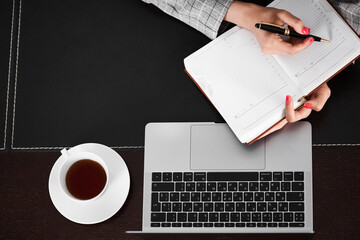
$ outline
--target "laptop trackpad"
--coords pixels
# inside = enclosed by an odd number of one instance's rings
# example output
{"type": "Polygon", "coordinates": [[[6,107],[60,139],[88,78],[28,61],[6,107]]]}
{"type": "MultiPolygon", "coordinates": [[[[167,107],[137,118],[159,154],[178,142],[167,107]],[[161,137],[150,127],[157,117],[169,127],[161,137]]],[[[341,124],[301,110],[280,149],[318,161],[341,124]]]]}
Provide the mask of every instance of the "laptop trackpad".
{"type": "Polygon", "coordinates": [[[236,137],[227,124],[211,124],[207,125],[191,125],[191,169],[227,170],[258,169],[265,169],[265,147],[264,140],[262,139],[249,146],[240,143],[240,142],[236,137]]]}

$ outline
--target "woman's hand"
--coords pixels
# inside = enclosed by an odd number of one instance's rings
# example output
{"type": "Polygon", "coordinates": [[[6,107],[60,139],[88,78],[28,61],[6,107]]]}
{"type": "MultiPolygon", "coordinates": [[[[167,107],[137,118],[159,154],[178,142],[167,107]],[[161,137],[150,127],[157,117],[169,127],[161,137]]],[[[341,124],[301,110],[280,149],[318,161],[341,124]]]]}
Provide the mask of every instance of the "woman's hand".
{"type": "Polygon", "coordinates": [[[308,35],[310,33],[310,29],[304,26],[302,21],[288,12],[287,11],[273,8],[259,6],[255,4],[234,1],[230,6],[224,20],[234,23],[251,31],[256,38],[263,52],[267,54],[295,54],[305,49],[313,43],[314,39],[310,37],[305,39],[294,38],[290,38],[289,41],[284,41],[279,35],[255,28],[255,24],[262,21],[276,24],[282,26],[286,24],[299,33],[308,35]]]}
{"type": "Polygon", "coordinates": [[[331,94],[331,90],[325,82],[312,94],[309,96],[309,100],[303,105],[303,107],[295,111],[294,106],[293,100],[290,96],[286,96],[285,106],[286,118],[282,120],[266,132],[260,136],[260,138],[264,137],[269,134],[280,129],[288,123],[296,122],[309,116],[312,110],[319,111],[322,109],[331,94]]]}

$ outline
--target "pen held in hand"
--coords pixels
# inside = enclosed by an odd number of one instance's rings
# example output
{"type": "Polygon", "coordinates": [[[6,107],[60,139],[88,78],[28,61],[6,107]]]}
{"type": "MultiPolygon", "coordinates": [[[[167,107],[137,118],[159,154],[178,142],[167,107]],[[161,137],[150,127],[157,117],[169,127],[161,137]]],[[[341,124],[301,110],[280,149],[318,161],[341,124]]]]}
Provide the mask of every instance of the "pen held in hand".
{"type": "Polygon", "coordinates": [[[315,41],[327,43],[331,41],[312,35],[303,35],[289,29],[287,29],[281,26],[270,23],[260,22],[262,23],[256,23],[255,26],[256,28],[270,32],[283,35],[300,38],[304,39],[310,37],[312,37],[314,40],[315,41]]]}

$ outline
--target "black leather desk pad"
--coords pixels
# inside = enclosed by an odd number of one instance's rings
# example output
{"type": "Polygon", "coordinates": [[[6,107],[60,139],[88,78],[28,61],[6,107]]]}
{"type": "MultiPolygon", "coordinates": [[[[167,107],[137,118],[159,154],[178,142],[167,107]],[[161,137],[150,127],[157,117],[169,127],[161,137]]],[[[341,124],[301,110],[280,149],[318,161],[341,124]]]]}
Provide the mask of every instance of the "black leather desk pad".
{"type": "MultiPolygon", "coordinates": [[[[50,149],[71,146],[84,142],[98,142],[114,147],[131,147],[144,146],[144,126],[149,122],[185,122],[190,121],[223,122],[223,119],[184,72],[183,59],[211,40],[179,21],[163,13],[155,7],[144,3],[139,0],[109,0],[71,1],[23,0],[21,6],[21,23],[20,46],[16,96],[14,131],[12,142],[12,149],[50,149]]],[[[359,125],[360,117],[356,107],[356,100],[360,87],[358,79],[360,66],[358,62],[331,80],[334,95],[321,113],[313,113],[309,119],[313,125],[313,140],[315,144],[332,143],[360,143],[359,125]]]]}
{"type": "Polygon", "coordinates": [[[9,80],[8,76],[9,72],[10,43],[11,35],[12,20],[13,4],[13,0],[4,0],[0,2],[0,150],[3,150],[5,147],[6,125],[8,113],[8,103],[9,105],[8,96],[8,90],[9,80]]]}

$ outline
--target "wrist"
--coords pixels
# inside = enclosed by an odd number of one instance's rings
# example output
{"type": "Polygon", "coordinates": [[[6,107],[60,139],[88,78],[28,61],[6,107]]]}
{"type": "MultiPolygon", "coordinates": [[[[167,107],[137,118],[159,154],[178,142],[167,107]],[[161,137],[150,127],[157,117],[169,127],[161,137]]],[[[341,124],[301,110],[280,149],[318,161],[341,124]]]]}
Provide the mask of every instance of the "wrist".
{"type": "Polygon", "coordinates": [[[254,26],[257,20],[259,14],[262,10],[263,7],[260,6],[255,4],[236,1],[234,1],[230,6],[224,19],[224,20],[235,24],[239,26],[247,29],[251,31],[255,29],[255,27],[254,26]]]}

